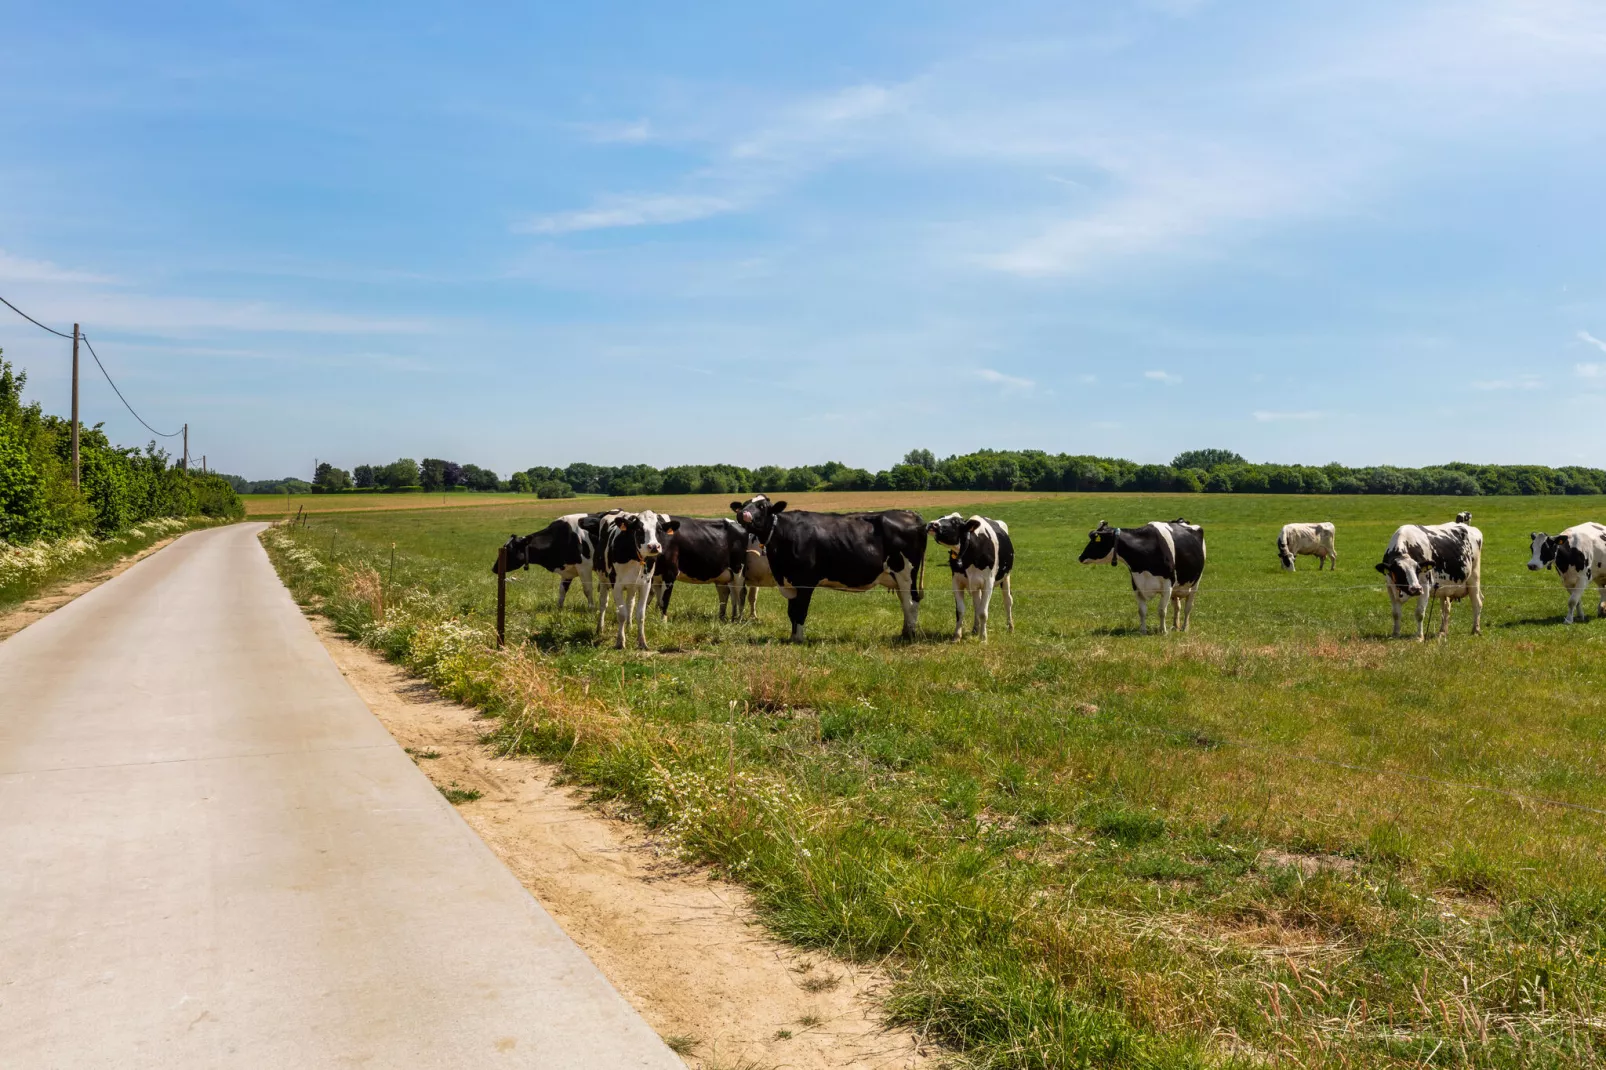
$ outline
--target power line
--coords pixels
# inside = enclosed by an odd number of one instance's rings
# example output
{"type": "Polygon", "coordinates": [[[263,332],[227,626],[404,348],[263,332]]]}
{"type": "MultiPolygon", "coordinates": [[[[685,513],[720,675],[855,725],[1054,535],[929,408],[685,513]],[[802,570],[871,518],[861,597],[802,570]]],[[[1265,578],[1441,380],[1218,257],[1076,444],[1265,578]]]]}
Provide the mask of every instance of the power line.
{"type": "Polygon", "coordinates": [[[88,349],[108,383],[131,414],[148,430],[160,437],[177,437],[182,431],[167,433],[157,431],[136,412],[123,396],[98,357],[86,334],[80,333],[80,338],[88,349]]]}
{"type": "Polygon", "coordinates": [[[0,303],[3,303],[23,318],[44,330],[59,337],[71,340],[72,336],[49,327],[36,320],[18,308],[0,295],[0,303]]]}

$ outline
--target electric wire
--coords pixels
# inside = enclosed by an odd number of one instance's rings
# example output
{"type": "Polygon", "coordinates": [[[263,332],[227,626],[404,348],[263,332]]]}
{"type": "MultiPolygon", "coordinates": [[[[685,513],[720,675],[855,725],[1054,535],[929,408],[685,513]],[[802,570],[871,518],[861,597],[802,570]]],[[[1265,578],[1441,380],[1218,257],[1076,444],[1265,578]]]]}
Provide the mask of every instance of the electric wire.
{"type": "Polygon", "coordinates": [[[4,304],[18,315],[44,330],[59,337],[70,340],[72,336],[49,327],[40,322],[18,308],[2,296],[0,296],[0,302],[4,304]]]}
{"type": "Polygon", "coordinates": [[[80,338],[83,342],[116,395],[132,415],[150,432],[160,437],[169,438],[176,437],[182,433],[183,429],[170,433],[159,432],[140,416],[128,402],[114,382],[90,343],[87,334],[80,332],[80,338]]]}

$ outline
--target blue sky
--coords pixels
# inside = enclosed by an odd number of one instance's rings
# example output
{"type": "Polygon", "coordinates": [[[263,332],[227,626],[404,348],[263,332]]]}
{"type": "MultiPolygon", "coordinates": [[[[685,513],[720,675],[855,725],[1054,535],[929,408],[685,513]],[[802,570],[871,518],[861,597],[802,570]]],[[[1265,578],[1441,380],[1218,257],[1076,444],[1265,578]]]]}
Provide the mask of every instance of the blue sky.
{"type": "MultiPolygon", "coordinates": [[[[89,4],[6,2],[0,58],[0,293],[58,327],[80,319],[130,398],[158,428],[190,421],[193,451],[248,477],[309,473],[314,456],[344,465],[430,454],[507,470],[540,463],[846,462],[884,468],[908,449],[1040,448],[1164,460],[1182,448],[1222,444],[1261,460],[1417,464],[1448,460],[1606,464],[1606,4],[1552,0],[1332,4],[1174,0],[1129,3],[563,5],[89,4]]],[[[13,318],[0,320],[0,343],[52,411],[67,411],[66,346],[13,318]]],[[[148,438],[90,378],[84,415],[129,444],[148,438]]]]}

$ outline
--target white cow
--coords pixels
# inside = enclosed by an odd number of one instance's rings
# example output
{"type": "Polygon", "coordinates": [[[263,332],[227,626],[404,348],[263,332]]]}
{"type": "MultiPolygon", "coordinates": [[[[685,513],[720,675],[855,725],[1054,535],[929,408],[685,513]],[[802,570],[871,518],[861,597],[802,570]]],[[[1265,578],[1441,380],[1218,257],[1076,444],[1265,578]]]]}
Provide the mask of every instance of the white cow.
{"type": "Polygon", "coordinates": [[[1481,586],[1481,554],[1483,539],[1481,531],[1465,522],[1435,525],[1403,525],[1394,533],[1377,571],[1385,575],[1393,614],[1393,637],[1400,637],[1402,609],[1405,600],[1416,598],[1417,640],[1423,640],[1431,602],[1436,598],[1442,603],[1440,638],[1447,636],[1451,602],[1465,598],[1471,601],[1474,635],[1481,634],[1482,595],[1481,586]]]}
{"type": "MultiPolygon", "coordinates": [[[[612,588],[617,626],[616,648],[624,649],[627,623],[633,619],[636,625],[638,649],[646,650],[645,618],[656,566],[663,549],[663,538],[679,529],[678,521],[664,518],[650,509],[637,513],[620,513],[610,518],[608,527],[603,533],[606,542],[603,554],[607,578],[612,588]]],[[[606,612],[607,601],[604,597],[601,601],[597,627],[600,633],[606,612]]]]}
{"type": "Polygon", "coordinates": [[[1548,536],[1542,532],[1531,533],[1532,555],[1527,567],[1533,571],[1554,567],[1568,593],[1568,610],[1564,622],[1570,624],[1579,616],[1583,597],[1592,580],[1599,589],[1598,617],[1606,617],[1606,525],[1590,522],[1570,527],[1558,535],[1548,536]]]}
{"type": "Polygon", "coordinates": [[[1315,523],[1289,523],[1282,528],[1277,541],[1278,554],[1285,571],[1295,571],[1295,557],[1299,555],[1313,556],[1319,558],[1319,570],[1325,568],[1330,561],[1335,571],[1337,558],[1335,544],[1336,528],[1332,522],[1315,523]]]}

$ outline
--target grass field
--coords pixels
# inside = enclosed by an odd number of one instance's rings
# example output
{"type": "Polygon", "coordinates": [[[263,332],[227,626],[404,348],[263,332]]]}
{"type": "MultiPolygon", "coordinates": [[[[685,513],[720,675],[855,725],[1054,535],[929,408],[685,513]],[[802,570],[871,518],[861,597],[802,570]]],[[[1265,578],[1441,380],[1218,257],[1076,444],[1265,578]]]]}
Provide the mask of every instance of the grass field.
{"type": "MultiPolygon", "coordinates": [[[[492,745],[561,760],[575,779],[619,799],[755,890],[771,927],[794,942],[888,965],[898,979],[886,1011],[950,1045],[968,1065],[992,1067],[1260,1065],[1573,1067],[1606,1061],[1606,672],[1606,621],[1563,628],[1564,595],[1553,573],[1528,574],[1528,532],[1606,517],[1603,498],[1440,499],[1369,497],[1066,495],[1044,500],[1009,494],[983,511],[1009,521],[1017,546],[1015,633],[1005,632],[995,606],[992,643],[949,643],[954,613],[942,554],[931,553],[919,642],[897,642],[900,615],[892,594],[820,593],[805,646],[787,645],[783,600],[763,591],[756,623],[720,624],[712,588],[682,588],[667,625],[649,619],[647,656],[597,643],[583,607],[554,614],[555,578],[523,572],[509,588],[509,652],[487,651],[496,546],[574,504],[522,501],[485,509],[341,514],[266,539],[297,596],[317,600],[339,625],[489,713],[492,745]],[[1468,506],[1485,535],[1486,635],[1475,639],[1462,603],[1446,643],[1395,642],[1375,563],[1398,523],[1446,521],[1468,506]],[[1075,563],[1090,527],[1179,516],[1205,526],[1210,558],[1189,635],[1140,637],[1125,571],[1075,563]],[[1337,522],[1340,570],[1281,573],[1273,547],[1278,526],[1294,519],[1337,522]]],[[[838,495],[830,504],[844,510],[908,504],[907,495],[838,495]]],[[[659,499],[671,511],[717,516],[721,500],[659,499]]],[[[928,517],[984,495],[917,496],[928,517]]]]}

